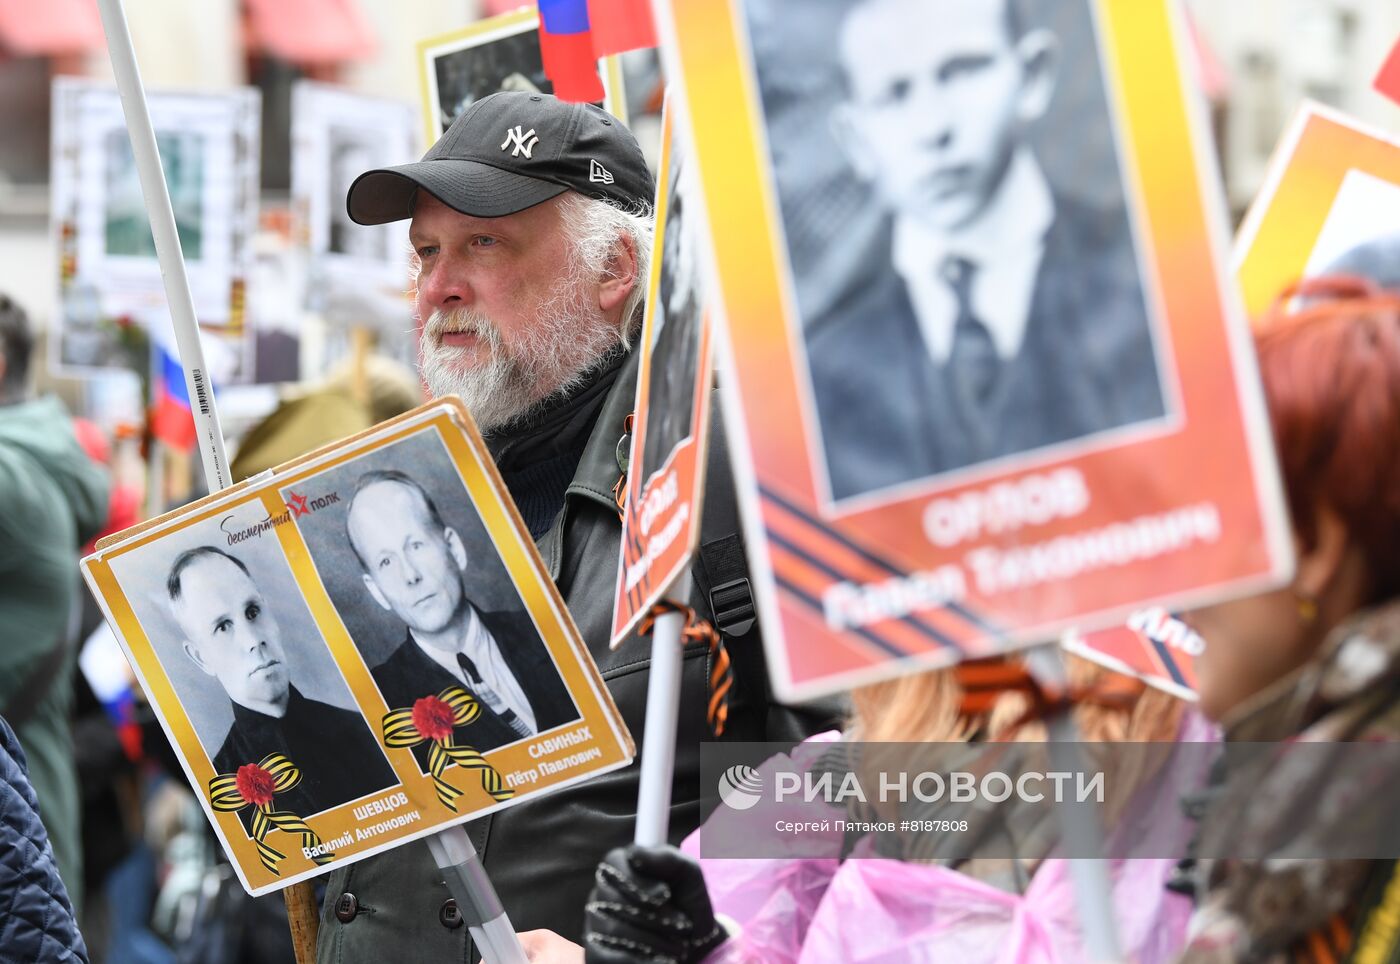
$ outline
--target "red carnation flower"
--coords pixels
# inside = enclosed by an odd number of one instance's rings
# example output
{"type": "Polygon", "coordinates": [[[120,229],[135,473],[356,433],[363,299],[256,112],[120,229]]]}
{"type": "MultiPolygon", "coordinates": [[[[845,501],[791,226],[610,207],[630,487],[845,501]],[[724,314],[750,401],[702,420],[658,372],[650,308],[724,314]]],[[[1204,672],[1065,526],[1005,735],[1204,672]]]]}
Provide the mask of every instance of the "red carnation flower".
{"type": "Polygon", "coordinates": [[[255,764],[246,764],[239,768],[235,777],[237,790],[244,800],[259,806],[264,806],[271,803],[275,786],[274,776],[265,769],[255,764]]]}
{"type": "Polygon", "coordinates": [[[453,710],[447,703],[437,696],[429,695],[415,701],[411,714],[412,723],[420,735],[427,739],[442,741],[451,735],[455,722],[453,710]]]}

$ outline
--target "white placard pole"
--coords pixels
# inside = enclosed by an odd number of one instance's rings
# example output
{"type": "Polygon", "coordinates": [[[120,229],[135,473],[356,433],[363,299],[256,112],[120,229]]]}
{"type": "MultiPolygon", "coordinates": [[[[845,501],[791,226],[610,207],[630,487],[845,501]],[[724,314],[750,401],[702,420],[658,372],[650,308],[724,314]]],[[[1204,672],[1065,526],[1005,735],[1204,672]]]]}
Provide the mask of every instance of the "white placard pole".
{"type": "MultiPolygon", "coordinates": [[[[1115,919],[1112,886],[1104,853],[1103,835],[1094,801],[1069,799],[1056,806],[1065,852],[1076,856],[1067,860],[1075,896],[1084,944],[1090,964],[1116,964],[1122,960],[1115,919]]],[[[1067,709],[1047,717],[1048,755],[1052,769],[1063,772],[1079,772],[1085,767],[1085,761],[1080,742],[1082,738],[1071,716],[1071,710],[1067,709]]],[[[1034,676],[1043,683],[1062,688],[1068,684],[1061,645],[1047,645],[1028,652],[1027,662],[1034,676]]]]}
{"type": "MultiPolygon", "coordinates": [[[[660,846],[667,843],[683,663],[683,632],[686,615],[682,612],[666,612],[656,618],[653,627],[646,713],[642,738],[638,808],[634,840],[637,845],[660,846]]],[[[684,606],[688,604],[690,588],[690,572],[688,568],[681,573],[673,587],[674,593],[665,597],[684,606]]]]}
{"type": "Polygon", "coordinates": [[[114,73],[150,223],[192,411],[208,489],[212,492],[228,487],[232,480],[205,360],[171,201],[161,166],[155,134],[121,0],[98,0],[114,73]]]}
{"type": "Polygon", "coordinates": [[[452,894],[483,960],[492,964],[528,964],[528,958],[490,881],[475,849],[463,826],[458,824],[426,838],[426,843],[452,894]]]}
{"type": "MultiPolygon", "coordinates": [[[[154,130],[121,0],[98,0],[112,64],[150,222],[190,401],[207,485],[211,493],[228,487],[232,483],[224,442],[206,366],[188,279],[170,197],[161,166],[154,130]]],[[[462,826],[457,826],[430,837],[428,843],[469,924],[479,908],[501,905],[462,826]]],[[[311,885],[304,882],[284,890],[297,962],[304,964],[314,963],[317,920],[311,885]]],[[[527,957],[502,909],[498,914],[472,925],[472,936],[494,964],[527,964],[527,957]]]]}

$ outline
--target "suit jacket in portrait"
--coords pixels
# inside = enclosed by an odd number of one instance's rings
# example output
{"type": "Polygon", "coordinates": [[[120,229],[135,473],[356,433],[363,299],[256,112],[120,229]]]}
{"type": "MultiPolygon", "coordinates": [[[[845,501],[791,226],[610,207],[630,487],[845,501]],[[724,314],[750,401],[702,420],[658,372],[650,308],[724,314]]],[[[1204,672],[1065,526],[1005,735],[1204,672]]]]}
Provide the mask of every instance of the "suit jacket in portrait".
{"type": "Polygon", "coordinates": [[[1100,211],[1057,197],[1018,356],[1003,360],[997,386],[988,404],[975,417],[961,410],[944,366],[930,358],[906,285],[892,267],[877,281],[852,292],[808,327],[806,338],[810,370],[833,495],[840,500],[1000,457],[1159,417],[1165,412],[1147,313],[1125,211],[1100,211]]]}
{"type": "Polygon", "coordinates": [[[647,476],[659,469],[676,445],[689,435],[694,418],[696,388],[695,377],[698,360],[701,305],[693,289],[679,310],[671,314],[665,306],[657,305],[657,321],[663,323],[653,350],[649,387],[643,470],[647,476]]]}
{"type": "MultiPolygon", "coordinates": [[[[480,618],[497,643],[504,660],[529,701],[540,733],[580,718],[563,681],[528,614],[522,611],[478,611],[480,618]]],[[[454,686],[473,692],[472,688],[425,654],[409,633],[388,657],[370,671],[391,710],[411,708],[416,700],[454,686]]],[[[479,699],[480,715],[472,722],[455,730],[454,742],[484,752],[520,740],[519,735],[491,709],[485,700],[479,699]]],[[[423,772],[427,772],[427,744],[420,744],[413,752],[423,772]]]]}
{"type": "MultiPolygon", "coordinates": [[[[291,686],[286,712],[279,719],[233,703],[234,720],[213,762],[217,774],[234,774],[244,764],[256,764],[272,753],[282,754],[298,768],[302,777],[297,785],[275,795],[275,809],[288,810],[304,818],[319,812],[394,786],[399,782],[361,714],[308,698],[291,686]]],[[[239,813],[246,827],[250,826],[251,808],[239,813]]]]}

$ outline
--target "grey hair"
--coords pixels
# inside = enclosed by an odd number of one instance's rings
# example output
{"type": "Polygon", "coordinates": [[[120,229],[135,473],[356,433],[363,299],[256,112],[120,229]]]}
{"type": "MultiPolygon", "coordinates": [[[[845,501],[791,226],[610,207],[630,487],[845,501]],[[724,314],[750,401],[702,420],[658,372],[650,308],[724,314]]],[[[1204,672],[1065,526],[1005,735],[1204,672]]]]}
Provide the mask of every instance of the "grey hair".
{"type": "Polygon", "coordinates": [[[654,219],[650,209],[627,210],[615,204],[570,191],[564,197],[561,211],[565,232],[570,240],[576,269],[596,277],[610,274],[608,263],[621,237],[629,237],[632,243],[636,270],[633,286],[622,305],[620,339],[623,349],[630,348],[632,338],[640,331],[649,281],[654,229],[654,219]]]}

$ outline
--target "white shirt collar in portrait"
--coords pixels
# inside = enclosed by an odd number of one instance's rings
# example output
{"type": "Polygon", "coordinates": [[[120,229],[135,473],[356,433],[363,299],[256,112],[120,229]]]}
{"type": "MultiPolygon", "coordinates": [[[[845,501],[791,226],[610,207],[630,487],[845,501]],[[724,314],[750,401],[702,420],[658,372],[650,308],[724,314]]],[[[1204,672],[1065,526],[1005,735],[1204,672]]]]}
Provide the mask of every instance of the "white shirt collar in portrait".
{"type": "Polygon", "coordinates": [[[478,689],[477,685],[467,677],[456,657],[460,651],[472,661],[486,686],[536,734],[538,729],[533,711],[525,694],[500,652],[499,644],[481,619],[476,608],[468,604],[468,624],[465,636],[457,651],[449,653],[432,647],[420,646],[427,656],[450,673],[475,693],[478,689]]]}
{"type": "Polygon", "coordinates": [[[940,272],[948,256],[962,256],[977,265],[971,295],[974,314],[987,328],[1002,360],[1010,360],[1019,352],[1027,324],[1047,232],[1055,216],[1054,203],[1048,184],[1030,150],[1022,147],[1012,159],[1001,189],[981,218],[958,234],[939,233],[907,217],[895,218],[892,261],[908,289],[928,352],[935,363],[944,364],[950,355],[957,312],[956,298],[940,272]]]}

